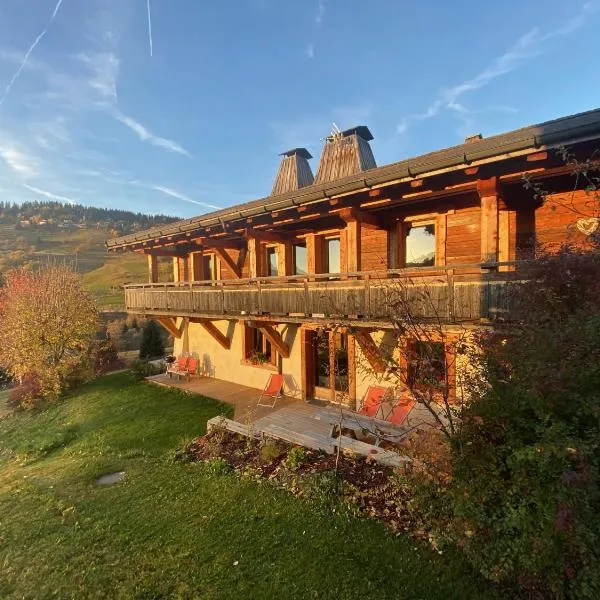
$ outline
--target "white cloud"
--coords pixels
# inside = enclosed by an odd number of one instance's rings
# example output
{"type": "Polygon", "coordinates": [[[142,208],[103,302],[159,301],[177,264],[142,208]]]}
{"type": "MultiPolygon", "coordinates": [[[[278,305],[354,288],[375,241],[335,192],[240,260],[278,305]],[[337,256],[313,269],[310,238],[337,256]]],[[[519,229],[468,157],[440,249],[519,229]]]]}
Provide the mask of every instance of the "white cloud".
{"type": "Polygon", "coordinates": [[[117,98],[117,80],[120,62],[117,56],[111,52],[103,52],[101,53],[82,53],[76,56],[79,61],[86,66],[90,72],[90,76],[87,82],[88,86],[99,96],[101,102],[116,102],[117,98]]]}
{"type": "Polygon", "coordinates": [[[24,183],[22,186],[27,189],[34,193],[42,196],[47,199],[52,200],[69,203],[70,204],[76,204],[77,202],[76,200],[60,195],[55,194],[46,190],[41,189],[37,187],[29,185],[24,183]]]}
{"type": "Polygon", "coordinates": [[[175,190],[169,187],[158,185],[149,185],[148,187],[157,191],[164,193],[164,194],[174,198],[201,206],[212,209],[219,209],[223,207],[195,200],[186,195],[175,190]]]}
{"type": "Polygon", "coordinates": [[[151,131],[132,118],[117,111],[114,115],[115,118],[133,131],[138,136],[140,140],[174,153],[182,154],[191,158],[191,154],[178,143],[172,140],[154,135],[151,131]]]}
{"type": "Polygon", "coordinates": [[[37,171],[37,159],[12,146],[3,145],[5,146],[0,146],[0,156],[8,167],[15,173],[22,176],[29,176],[35,174],[37,171]]]}
{"type": "Polygon", "coordinates": [[[306,50],[306,55],[307,53],[308,58],[313,59],[315,56],[315,48],[313,43],[309,43],[306,50]]]}
{"type": "Polygon", "coordinates": [[[317,0],[317,8],[315,18],[315,23],[318,27],[322,26],[325,14],[326,0],[317,0]]]}
{"type": "Polygon", "coordinates": [[[3,105],[11,90],[27,63],[30,56],[37,46],[42,40],[46,34],[50,26],[53,22],[59,10],[63,0],[58,0],[57,4],[56,4],[52,15],[47,25],[37,37],[28,49],[14,74],[5,89],[4,93],[0,99],[0,107],[3,105]]]}
{"type": "MultiPolygon", "coordinates": [[[[600,3],[596,0],[592,0],[584,4],[578,13],[559,28],[543,34],[538,27],[534,27],[522,36],[504,53],[492,61],[490,65],[473,77],[442,91],[441,97],[436,100],[422,113],[416,113],[403,118],[396,129],[399,134],[404,133],[412,123],[422,121],[438,115],[442,109],[451,110],[466,123],[471,123],[467,118],[468,114],[481,111],[473,111],[464,106],[459,100],[464,95],[488,85],[496,79],[505,75],[519,68],[525,63],[543,52],[545,43],[555,38],[571,35],[585,24],[587,18],[600,9],[600,3]]],[[[517,109],[510,107],[494,107],[493,110],[503,110],[507,112],[513,112],[517,109]]]]}

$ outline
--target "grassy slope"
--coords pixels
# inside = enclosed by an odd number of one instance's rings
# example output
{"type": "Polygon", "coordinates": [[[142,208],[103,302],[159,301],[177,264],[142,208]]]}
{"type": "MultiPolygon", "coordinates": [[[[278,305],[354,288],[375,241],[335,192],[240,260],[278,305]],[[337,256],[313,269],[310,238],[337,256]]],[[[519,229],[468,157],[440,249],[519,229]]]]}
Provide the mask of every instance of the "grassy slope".
{"type": "Polygon", "coordinates": [[[20,415],[0,422],[0,582],[0,598],[255,598],[335,598],[468,599],[491,595],[452,557],[440,556],[404,537],[392,538],[378,523],[347,518],[312,506],[270,486],[228,475],[211,475],[197,465],[173,464],[168,455],[183,439],[203,431],[207,418],[229,409],[212,401],[141,383],[132,384],[125,373],[102,378],[61,403],[38,415],[20,415]],[[127,480],[106,489],[93,484],[99,474],[126,469],[127,480]]]}

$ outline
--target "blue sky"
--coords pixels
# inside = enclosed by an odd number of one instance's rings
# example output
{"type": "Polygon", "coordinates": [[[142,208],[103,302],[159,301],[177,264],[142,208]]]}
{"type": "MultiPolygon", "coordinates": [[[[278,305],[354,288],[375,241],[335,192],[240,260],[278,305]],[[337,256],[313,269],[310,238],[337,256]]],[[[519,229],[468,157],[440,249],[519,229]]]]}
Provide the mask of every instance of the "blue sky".
{"type": "Polygon", "coordinates": [[[0,0],[0,198],[11,201],[54,199],[186,217],[269,194],[279,160],[278,153],[296,146],[307,146],[318,162],[322,141],[334,122],[342,129],[358,124],[368,124],[376,139],[371,143],[378,165],[459,143],[466,135],[478,132],[488,135],[600,106],[600,63],[597,58],[600,0],[507,0],[503,2],[411,0],[150,0],[151,37],[148,25],[147,0],[0,0]]]}

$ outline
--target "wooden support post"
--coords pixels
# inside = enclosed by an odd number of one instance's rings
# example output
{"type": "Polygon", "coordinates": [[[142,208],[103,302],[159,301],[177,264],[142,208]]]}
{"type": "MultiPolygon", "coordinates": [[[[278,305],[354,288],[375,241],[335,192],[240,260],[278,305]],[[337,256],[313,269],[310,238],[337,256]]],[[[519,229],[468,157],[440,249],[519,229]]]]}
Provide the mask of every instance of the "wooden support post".
{"type": "Polygon", "coordinates": [[[304,327],[300,327],[301,349],[301,390],[302,400],[306,402],[313,396],[314,385],[312,369],[313,353],[313,340],[314,332],[304,327]]]}
{"type": "Polygon", "coordinates": [[[335,402],[336,398],[335,381],[336,369],[337,367],[335,357],[335,331],[330,330],[328,339],[329,345],[329,402],[335,402]]]}
{"type": "Polygon", "coordinates": [[[293,248],[291,241],[284,241],[286,242],[279,243],[277,247],[278,267],[278,276],[287,276],[292,275],[293,248]]]}
{"type": "Polygon", "coordinates": [[[248,253],[249,269],[249,273],[250,277],[260,277],[260,242],[255,238],[249,238],[247,242],[248,253]]]}
{"type": "Polygon", "coordinates": [[[158,282],[158,260],[157,256],[148,254],[147,257],[148,261],[149,283],[154,283],[158,282]]]}
{"type": "Polygon", "coordinates": [[[183,335],[185,326],[185,321],[183,318],[180,327],[177,327],[176,323],[176,319],[171,317],[165,316],[152,317],[172,335],[176,338],[180,340],[183,335]]]}
{"type": "Polygon", "coordinates": [[[219,258],[232,272],[237,279],[241,278],[241,273],[237,263],[233,261],[233,260],[226,250],[222,248],[215,247],[214,250],[215,253],[219,258]]]}
{"type": "Polygon", "coordinates": [[[477,183],[477,190],[479,194],[481,203],[481,259],[483,263],[498,261],[498,248],[499,190],[498,179],[495,177],[483,180],[481,178],[477,183]]]}
{"type": "Polygon", "coordinates": [[[289,358],[290,350],[288,344],[283,341],[279,332],[270,325],[265,324],[261,324],[260,329],[267,338],[276,349],[283,358],[289,358]]]}
{"type": "Polygon", "coordinates": [[[436,223],[436,250],[435,265],[446,265],[446,249],[447,227],[447,216],[443,214],[437,216],[436,223]]]}
{"type": "Polygon", "coordinates": [[[386,368],[386,364],[370,334],[366,331],[362,329],[358,329],[355,333],[355,339],[361,349],[361,350],[374,372],[380,374],[385,372],[386,368]]]}
{"type": "Polygon", "coordinates": [[[347,272],[357,272],[361,270],[361,222],[357,220],[348,222],[346,227],[347,261],[347,272]]]}
{"type": "Polygon", "coordinates": [[[357,401],[357,373],[356,356],[355,337],[350,334],[347,335],[348,361],[348,402],[350,410],[358,410],[359,408],[357,401]]]}
{"type": "Polygon", "coordinates": [[[307,261],[307,271],[309,274],[313,274],[317,273],[316,253],[316,249],[317,243],[316,237],[313,233],[309,233],[306,237],[307,261]]]}

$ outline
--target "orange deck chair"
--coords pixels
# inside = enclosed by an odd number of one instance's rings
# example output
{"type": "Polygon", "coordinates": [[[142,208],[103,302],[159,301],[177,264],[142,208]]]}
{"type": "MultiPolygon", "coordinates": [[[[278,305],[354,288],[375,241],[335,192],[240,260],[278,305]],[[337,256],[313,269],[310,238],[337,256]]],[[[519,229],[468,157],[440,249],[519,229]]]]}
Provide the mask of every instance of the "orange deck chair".
{"type": "Polygon", "coordinates": [[[197,374],[198,366],[198,359],[195,357],[190,357],[187,364],[184,375],[188,380],[197,374]]]}
{"type": "Polygon", "coordinates": [[[359,412],[359,414],[373,418],[376,414],[380,406],[386,391],[385,388],[377,386],[370,386],[368,389],[359,412]]]}
{"type": "Polygon", "coordinates": [[[261,394],[257,403],[257,406],[264,406],[273,408],[278,398],[282,397],[282,389],[284,381],[284,376],[281,374],[272,374],[269,379],[265,388],[261,394]],[[271,399],[271,403],[267,402],[271,399]]]}
{"type": "Polygon", "coordinates": [[[176,362],[167,368],[167,373],[171,379],[173,374],[180,375],[186,372],[188,364],[189,357],[186,355],[181,355],[177,358],[176,362]]]}
{"type": "Polygon", "coordinates": [[[409,413],[413,407],[415,402],[413,397],[408,396],[402,396],[394,406],[391,416],[388,420],[392,423],[396,425],[402,425],[406,419],[409,413]]]}

